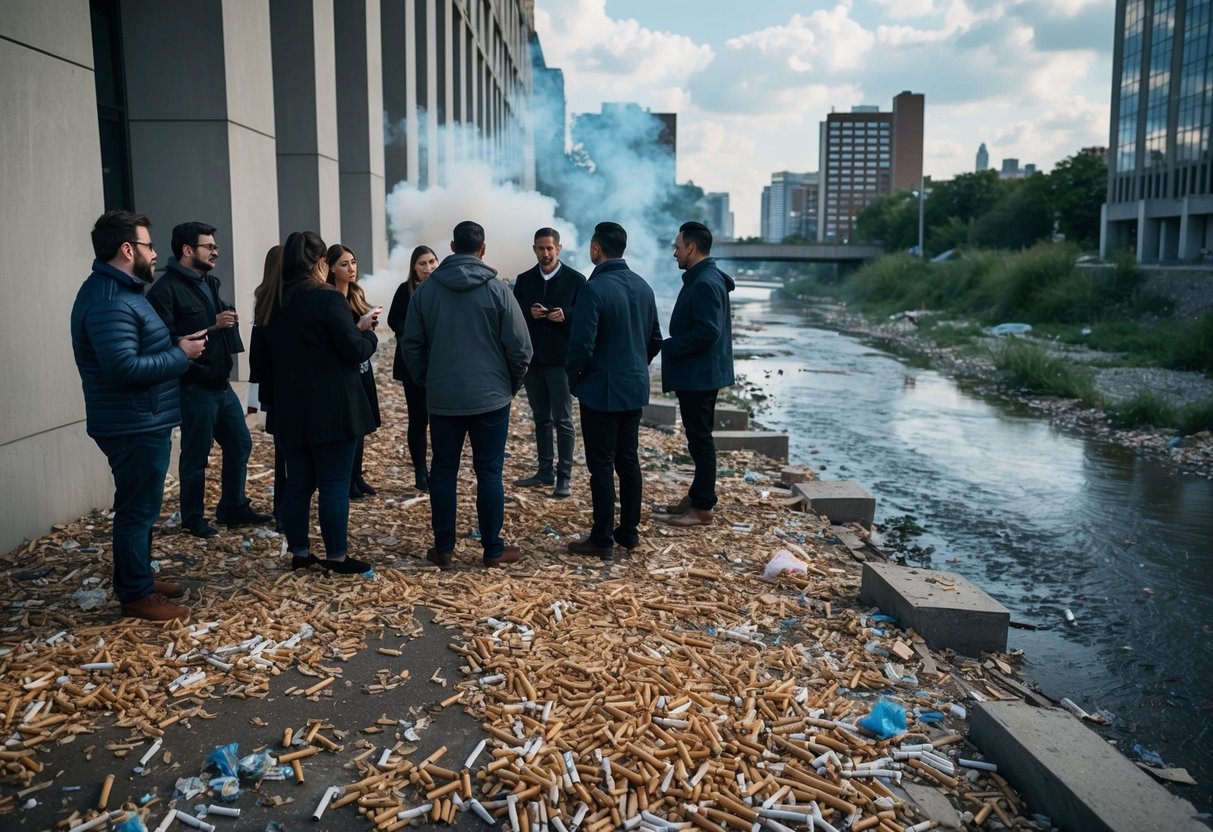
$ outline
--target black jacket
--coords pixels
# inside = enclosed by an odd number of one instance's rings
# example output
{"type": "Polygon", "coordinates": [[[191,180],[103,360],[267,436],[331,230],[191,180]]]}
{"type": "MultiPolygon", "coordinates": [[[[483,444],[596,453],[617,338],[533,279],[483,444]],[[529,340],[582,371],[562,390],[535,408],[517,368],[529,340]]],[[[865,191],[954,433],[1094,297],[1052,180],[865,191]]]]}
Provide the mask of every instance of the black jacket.
{"type": "Polygon", "coordinates": [[[91,437],[119,436],[165,430],[181,424],[179,379],[189,366],[188,358],[175,345],[162,321],[143,295],[143,283],[106,263],[94,260],[93,271],[80,288],[71,313],[71,333],[74,355],[82,382],[86,413],[86,432],[91,437]]]}
{"type": "Polygon", "coordinates": [[[729,294],[735,287],[734,280],[718,268],[714,258],[708,257],[685,271],[681,288],[671,315],[669,333],[662,346],[662,391],[690,392],[718,390],[735,383],[729,294]]]}
{"type": "Polygon", "coordinates": [[[586,277],[562,262],[558,271],[550,280],[544,280],[539,265],[517,276],[513,289],[514,296],[521,308],[527,323],[533,349],[532,365],[545,366],[564,366],[568,355],[570,331],[574,308],[579,292],[586,282],[586,277]],[[564,311],[564,322],[558,323],[531,317],[530,309],[536,302],[549,309],[560,308],[564,311]]]}
{"type": "Polygon", "coordinates": [[[387,320],[389,327],[396,336],[396,346],[393,362],[393,379],[401,381],[407,384],[415,384],[408,373],[401,347],[405,323],[412,294],[407,280],[400,283],[395,293],[389,309],[387,320]]]}
{"type": "Polygon", "coordinates": [[[317,444],[357,439],[374,430],[374,421],[360,377],[359,365],[374,354],[378,339],[372,331],[360,332],[352,321],[347,301],[339,292],[324,284],[310,283],[289,288],[284,306],[274,312],[264,332],[270,349],[270,371],[273,381],[272,408],[275,438],[288,444],[317,444]]]}
{"type": "MultiPolygon", "coordinates": [[[[219,312],[235,308],[222,300],[219,295],[220,280],[210,272],[201,278],[173,261],[145,294],[148,300],[164,322],[173,338],[177,339],[214,325],[219,312]]],[[[244,351],[238,326],[209,332],[203,354],[193,361],[182,382],[220,390],[226,386],[234,363],[233,355],[244,351]]]]}

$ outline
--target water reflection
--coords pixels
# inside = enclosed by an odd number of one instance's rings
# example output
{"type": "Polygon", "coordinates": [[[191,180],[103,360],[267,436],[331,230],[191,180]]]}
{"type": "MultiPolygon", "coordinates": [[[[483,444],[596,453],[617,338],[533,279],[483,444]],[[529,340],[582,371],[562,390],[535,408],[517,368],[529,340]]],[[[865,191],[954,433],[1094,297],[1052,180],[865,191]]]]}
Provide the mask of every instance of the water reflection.
{"type": "Polygon", "coordinates": [[[856,479],[878,499],[878,519],[910,513],[929,529],[920,542],[937,548],[930,565],[964,573],[1009,607],[1015,619],[1039,625],[1036,631],[1013,630],[1011,646],[1027,652],[1027,675],[1054,697],[1070,696],[1091,711],[1101,707],[1115,715],[1114,725],[1102,732],[1129,751],[1135,741],[1160,752],[1168,764],[1185,766],[1203,785],[1178,792],[1207,810],[1213,790],[1213,751],[1205,748],[1213,705],[1207,686],[1213,678],[1210,622],[1213,618],[1213,482],[1182,474],[1097,439],[1058,430],[1014,405],[977,399],[937,372],[918,369],[853,337],[815,328],[803,307],[751,300],[735,305],[737,346],[758,354],[736,367],[770,396],[758,418],[767,427],[789,432],[791,460],[815,467],[824,479],[856,479]],[[1064,610],[1072,609],[1078,624],[1065,624],[1064,610]]]}

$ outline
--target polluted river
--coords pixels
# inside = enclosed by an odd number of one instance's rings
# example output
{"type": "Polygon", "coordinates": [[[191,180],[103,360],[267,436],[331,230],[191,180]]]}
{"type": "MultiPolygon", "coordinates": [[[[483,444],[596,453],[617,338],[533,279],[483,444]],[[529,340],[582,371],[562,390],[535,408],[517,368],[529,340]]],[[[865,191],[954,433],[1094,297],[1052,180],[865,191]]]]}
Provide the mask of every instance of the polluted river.
{"type": "Polygon", "coordinates": [[[1109,722],[1098,731],[1132,759],[1159,755],[1166,766],[1185,767],[1199,785],[1170,787],[1205,812],[1213,806],[1213,555],[1213,483],[1077,432],[1060,431],[1012,402],[984,399],[937,372],[920,368],[861,339],[822,328],[811,305],[769,299],[769,290],[742,287],[733,295],[737,371],[759,394],[756,420],[765,428],[790,434],[790,461],[811,467],[822,480],[854,479],[877,499],[877,524],[903,529],[918,526],[908,563],[961,573],[1012,610],[1009,648],[1024,652],[1023,675],[1054,700],[1066,697],[1109,722]]]}

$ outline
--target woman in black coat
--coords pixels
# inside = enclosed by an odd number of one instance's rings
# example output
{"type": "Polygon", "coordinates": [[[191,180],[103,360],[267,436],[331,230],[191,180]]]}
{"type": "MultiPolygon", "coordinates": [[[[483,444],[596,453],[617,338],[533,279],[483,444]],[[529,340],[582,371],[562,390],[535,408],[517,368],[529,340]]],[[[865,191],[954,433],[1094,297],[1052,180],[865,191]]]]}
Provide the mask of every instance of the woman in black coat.
{"type": "MultiPolygon", "coordinates": [[[[270,349],[264,328],[254,323],[251,333],[249,356],[249,381],[258,385],[258,401],[260,409],[265,413],[265,432],[273,435],[273,382],[270,349]]],[[[254,290],[254,322],[260,317],[260,311],[272,286],[277,285],[282,266],[282,245],[275,245],[267,251],[261,284],[254,290]]],[[[274,436],[273,514],[278,532],[283,530],[282,504],[285,491],[286,476],[285,458],[282,454],[278,440],[274,436]]]]}
{"type": "MultiPolygon", "coordinates": [[[[344,245],[336,244],[329,248],[326,257],[329,268],[327,282],[345,296],[355,323],[372,309],[361,286],[357,283],[358,275],[357,259],[353,251],[344,245]]],[[[363,474],[364,438],[361,438],[356,449],[349,489],[349,499],[360,499],[365,495],[375,495],[377,490],[367,483],[363,474]]],[[[360,377],[370,405],[374,421],[374,430],[381,425],[380,410],[372,365],[369,360],[359,366],[360,377]]]]}
{"type": "Polygon", "coordinates": [[[283,245],[283,265],[277,279],[267,288],[255,322],[264,328],[272,365],[274,434],[286,459],[287,482],[283,505],[284,524],[293,569],[307,567],[318,561],[310,552],[309,519],[311,496],[319,489],[319,519],[326,558],[319,562],[332,572],[363,573],[371,566],[348,555],[349,481],[358,440],[374,428],[374,419],[360,379],[359,365],[371,358],[377,346],[372,314],[363,315],[357,324],[352,321],[346,299],[324,281],[328,274],[325,243],[315,232],[293,232],[283,245]]]}
{"type": "Polygon", "coordinates": [[[417,287],[437,268],[439,262],[433,250],[421,244],[412,251],[407,279],[396,290],[388,315],[388,325],[396,335],[397,343],[393,367],[393,378],[403,383],[408,414],[407,440],[411,459],[415,470],[415,486],[420,491],[428,491],[427,434],[429,419],[426,390],[412,379],[405,366],[400,347],[400,343],[407,315],[410,300],[417,287]]]}

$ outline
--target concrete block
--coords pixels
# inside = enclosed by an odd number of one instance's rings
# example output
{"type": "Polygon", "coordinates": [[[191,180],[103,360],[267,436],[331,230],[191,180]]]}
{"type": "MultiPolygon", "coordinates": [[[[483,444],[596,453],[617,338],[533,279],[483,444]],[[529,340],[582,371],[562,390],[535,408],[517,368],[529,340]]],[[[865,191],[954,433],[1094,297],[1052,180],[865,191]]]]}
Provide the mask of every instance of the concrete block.
{"type": "Polygon", "coordinates": [[[1050,816],[1054,825],[1067,832],[1135,832],[1148,829],[1175,832],[1207,832],[1207,827],[1195,819],[1196,811],[1192,804],[1169,793],[1074,716],[1062,710],[1037,708],[1019,700],[977,702],[970,715],[970,739],[981,748],[986,758],[998,765],[999,771],[1027,800],[1034,810],[1050,816]]]}
{"type": "Polygon", "coordinates": [[[903,626],[914,629],[933,648],[946,647],[966,656],[977,657],[984,651],[1006,651],[1010,614],[1006,608],[979,588],[955,573],[897,566],[885,563],[869,563],[864,564],[860,592],[861,604],[879,607],[883,612],[897,617],[903,626]]]}
{"type": "Polygon", "coordinates": [[[717,406],[715,410],[715,426],[716,430],[744,431],[749,429],[749,412],[740,408],[717,406]]]}
{"type": "Polygon", "coordinates": [[[657,400],[644,407],[642,411],[642,419],[662,425],[672,426],[676,423],[677,409],[677,403],[671,400],[657,400]]]}
{"type": "Polygon", "coordinates": [[[875,507],[875,499],[854,481],[808,481],[792,483],[793,492],[802,495],[806,500],[810,511],[828,518],[834,524],[843,525],[856,521],[866,528],[870,528],[874,519],[875,507]]]}
{"type": "Polygon", "coordinates": [[[789,466],[782,469],[781,474],[781,484],[790,486],[798,483],[807,482],[813,479],[813,475],[811,471],[801,466],[789,466]]]}
{"type": "Polygon", "coordinates": [[[789,438],[787,434],[769,431],[723,431],[719,430],[712,433],[718,451],[744,450],[753,450],[775,459],[786,459],[788,455],[788,446],[789,438]]]}

